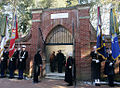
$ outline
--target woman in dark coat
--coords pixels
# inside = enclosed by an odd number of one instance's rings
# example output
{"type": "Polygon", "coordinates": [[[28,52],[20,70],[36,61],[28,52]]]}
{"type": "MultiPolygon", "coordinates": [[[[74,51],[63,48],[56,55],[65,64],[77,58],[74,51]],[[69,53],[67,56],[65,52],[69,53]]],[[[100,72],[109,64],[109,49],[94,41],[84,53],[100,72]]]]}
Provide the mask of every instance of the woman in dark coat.
{"type": "Polygon", "coordinates": [[[69,83],[68,86],[72,86],[73,84],[72,69],[73,69],[73,61],[72,54],[70,54],[67,60],[65,67],[65,82],[69,83]]]}
{"type": "Polygon", "coordinates": [[[33,67],[34,71],[33,82],[36,83],[38,83],[38,76],[39,76],[42,69],[42,58],[40,54],[41,50],[37,50],[39,51],[35,54],[34,59],[34,65],[33,63],[34,69],[33,67]]]}

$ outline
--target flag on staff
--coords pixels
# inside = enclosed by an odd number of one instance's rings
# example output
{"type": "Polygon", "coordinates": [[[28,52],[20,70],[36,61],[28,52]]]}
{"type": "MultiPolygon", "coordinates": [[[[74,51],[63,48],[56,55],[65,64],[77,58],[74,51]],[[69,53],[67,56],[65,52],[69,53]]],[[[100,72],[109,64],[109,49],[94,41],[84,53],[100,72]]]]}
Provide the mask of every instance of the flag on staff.
{"type": "Polygon", "coordinates": [[[12,33],[10,42],[9,53],[9,57],[12,57],[13,53],[14,55],[15,45],[15,40],[18,39],[18,30],[17,19],[17,15],[15,13],[13,16],[13,22],[12,29],[12,33]]]}
{"type": "Polygon", "coordinates": [[[101,23],[101,18],[100,11],[100,7],[98,7],[98,19],[97,32],[97,53],[103,57],[105,60],[107,58],[106,49],[104,37],[102,34],[101,23]]]}
{"type": "Polygon", "coordinates": [[[110,27],[111,41],[111,45],[112,53],[112,57],[115,61],[118,57],[119,55],[119,45],[118,41],[117,32],[119,30],[117,26],[118,24],[117,23],[116,14],[114,9],[111,9],[110,12],[110,27]]]}
{"type": "Polygon", "coordinates": [[[5,27],[2,27],[6,29],[4,29],[5,31],[4,35],[6,36],[3,36],[1,43],[0,56],[1,57],[2,57],[4,49],[4,46],[6,46],[6,44],[9,39],[10,34],[9,33],[8,23],[7,16],[4,18],[6,18],[5,21],[5,27]]]}

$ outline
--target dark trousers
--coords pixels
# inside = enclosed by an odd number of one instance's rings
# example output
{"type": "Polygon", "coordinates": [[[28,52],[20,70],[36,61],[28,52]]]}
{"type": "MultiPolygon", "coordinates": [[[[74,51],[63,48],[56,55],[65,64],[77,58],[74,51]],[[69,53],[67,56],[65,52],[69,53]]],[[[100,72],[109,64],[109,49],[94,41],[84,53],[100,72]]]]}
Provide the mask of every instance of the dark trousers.
{"type": "Polygon", "coordinates": [[[14,76],[14,70],[10,70],[9,73],[10,71],[10,76],[8,77],[13,78],[14,76]]]}
{"type": "Polygon", "coordinates": [[[34,73],[33,81],[34,83],[38,83],[38,77],[37,73],[34,73]]]}
{"type": "Polygon", "coordinates": [[[62,64],[58,64],[58,73],[62,73],[63,65],[62,64]]]}
{"type": "Polygon", "coordinates": [[[2,68],[1,71],[1,77],[4,77],[5,75],[5,71],[7,70],[2,68]]]}
{"type": "Polygon", "coordinates": [[[114,86],[114,75],[108,75],[108,80],[109,86],[114,86]]]}
{"type": "Polygon", "coordinates": [[[19,70],[19,78],[22,79],[23,79],[23,70],[19,70]]]}

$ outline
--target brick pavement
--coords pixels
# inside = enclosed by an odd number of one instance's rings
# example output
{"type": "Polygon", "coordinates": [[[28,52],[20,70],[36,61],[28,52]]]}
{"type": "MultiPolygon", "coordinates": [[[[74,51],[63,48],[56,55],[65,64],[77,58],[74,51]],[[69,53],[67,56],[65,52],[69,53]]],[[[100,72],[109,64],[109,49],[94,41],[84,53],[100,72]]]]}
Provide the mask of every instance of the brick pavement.
{"type": "MultiPolygon", "coordinates": [[[[5,78],[1,79],[0,77],[0,88],[74,88],[74,86],[69,87],[65,85],[67,85],[67,83],[66,83],[62,80],[55,80],[47,79],[43,79],[37,84],[33,84],[31,79],[29,80],[23,80],[11,79],[5,78]]],[[[96,87],[88,84],[84,84],[79,82],[78,86],[75,88],[111,88],[109,86],[105,85],[101,85],[100,87],[96,87]]],[[[120,87],[116,87],[118,86],[114,87],[115,88],[120,88],[120,87]]]]}

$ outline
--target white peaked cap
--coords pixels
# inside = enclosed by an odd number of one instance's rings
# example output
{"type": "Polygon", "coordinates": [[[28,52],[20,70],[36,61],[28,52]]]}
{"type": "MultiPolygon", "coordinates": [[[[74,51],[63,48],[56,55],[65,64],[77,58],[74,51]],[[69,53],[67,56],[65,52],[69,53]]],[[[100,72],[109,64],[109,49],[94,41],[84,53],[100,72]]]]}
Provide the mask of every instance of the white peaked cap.
{"type": "Polygon", "coordinates": [[[26,46],[24,45],[22,45],[22,48],[26,48],[26,46]]]}
{"type": "Polygon", "coordinates": [[[68,53],[69,56],[73,56],[73,53],[71,52],[68,53]]]}

